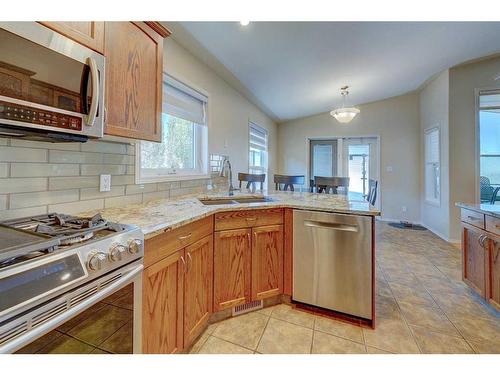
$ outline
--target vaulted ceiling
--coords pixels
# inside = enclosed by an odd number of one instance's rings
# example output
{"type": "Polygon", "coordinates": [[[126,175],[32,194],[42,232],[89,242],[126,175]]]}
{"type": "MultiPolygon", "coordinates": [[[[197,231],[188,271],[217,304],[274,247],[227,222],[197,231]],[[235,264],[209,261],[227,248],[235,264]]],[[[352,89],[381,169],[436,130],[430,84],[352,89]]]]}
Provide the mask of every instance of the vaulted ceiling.
{"type": "Polygon", "coordinates": [[[236,22],[182,22],[168,25],[174,29],[174,37],[193,53],[207,61],[221,73],[241,85],[243,90],[275,120],[282,121],[327,111],[341,104],[339,88],[344,85],[350,85],[350,102],[355,105],[379,100],[413,91],[434,75],[443,70],[466,61],[500,52],[500,22],[253,22],[245,28],[236,22]]]}

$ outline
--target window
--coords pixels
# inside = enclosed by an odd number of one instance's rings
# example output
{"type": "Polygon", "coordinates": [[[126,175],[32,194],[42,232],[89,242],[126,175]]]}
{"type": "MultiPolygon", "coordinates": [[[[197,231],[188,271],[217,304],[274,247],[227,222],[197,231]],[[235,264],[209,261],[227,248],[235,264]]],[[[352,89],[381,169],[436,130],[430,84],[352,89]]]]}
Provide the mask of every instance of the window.
{"type": "Polygon", "coordinates": [[[425,200],[429,203],[440,205],[440,143],[439,128],[437,127],[425,130],[425,142],[424,146],[425,148],[424,152],[425,158],[425,200]]]}
{"type": "Polygon", "coordinates": [[[207,121],[206,116],[208,100],[206,96],[165,74],[163,88],[162,129],[162,143],[144,141],[138,142],[137,151],[138,158],[136,170],[139,183],[146,182],[187,179],[187,178],[206,177],[208,171],[207,132],[207,121]]]}
{"type": "Polygon", "coordinates": [[[480,199],[481,203],[488,203],[497,204],[500,200],[500,90],[489,90],[479,92],[479,112],[478,116],[479,122],[479,157],[480,199]]]}
{"type": "Polygon", "coordinates": [[[249,123],[249,173],[254,174],[267,174],[267,170],[268,166],[267,160],[268,134],[266,130],[256,125],[257,124],[249,123]]]}

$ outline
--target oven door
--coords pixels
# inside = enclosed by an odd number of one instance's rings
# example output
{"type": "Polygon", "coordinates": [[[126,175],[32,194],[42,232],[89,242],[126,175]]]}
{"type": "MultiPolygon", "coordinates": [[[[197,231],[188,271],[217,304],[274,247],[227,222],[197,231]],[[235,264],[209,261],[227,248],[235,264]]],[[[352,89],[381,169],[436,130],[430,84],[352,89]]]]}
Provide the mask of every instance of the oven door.
{"type": "MultiPolygon", "coordinates": [[[[123,307],[130,310],[130,306],[112,307],[119,305],[116,300],[108,301],[110,297],[131,284],[133,288],[132,319],[132,337],[122,337],[122,340],[132,341],[132,353],[141,353],[142,347],[142,286],[143,268],[142,259],[140,259],[59,296],[15,316],[0,324],[0,353],[12,353],[24,348],[32,342],[59,327],[63,324],[83,313],[89,317],[84,319],[92,319],[88,310],[93,306],[100,302],[113,305],[108,307],[119,311],[123,307]]],[[[103,309],[92,313],[97,318],[103,309]]],[[[120,316],[124,314],[116,314],[120,316]]]]}
{"type": "Polygon", "coordinates": [[[30,132],[54,132],[93,137],[102,137],[104,121],[104,75],[105,61],[103,56],[35,22],[0,22],[0,124],[4,125],[0,129],[4,136],[16,136],[22,134],[16,130],[29,128],[30,132]],[[9,134],[8,128],[15,129],[9,134]]]}

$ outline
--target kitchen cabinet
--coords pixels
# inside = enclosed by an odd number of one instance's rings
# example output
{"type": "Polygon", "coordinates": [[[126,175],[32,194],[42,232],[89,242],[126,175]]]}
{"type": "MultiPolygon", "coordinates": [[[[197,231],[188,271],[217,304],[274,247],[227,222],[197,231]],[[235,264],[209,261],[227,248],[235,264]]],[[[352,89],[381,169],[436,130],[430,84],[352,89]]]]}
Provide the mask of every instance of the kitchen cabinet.
{"type": "Polygon", "coordinates": [[[490,236],[487,240],[489,251],[489,266],[490,274],[488,280],[488,297],[489,303],[493,306],[498,310],[500,310],[500,237],[496,236],[490,236]]]}
{"type": "Polygon", "coordinates": [[[223,212],[215,214],[214,267],[214,312],[239,305],[243,303],[267,298],[283,293],[283,209],[271,209],[223,212]]]}
{"type": "Polygon", "coordinates": [[[258,300],[282,294],[283,290],[283,225],[274,225],[272,226],[257,227],[252,229],[252,281],[251,292],[252,300],[258,300]]]}
{"type": "Polygon", "coordinates": [[[145,269],[143,279],[143,311],[142,344],[143,352],[151,354],[168,353],[179,353],[183,347],[183,304],[185,261],[182,251],[179,251],[145,269]]]}
{"type": "Polygon", "coordinates": [[[214,311],[218,311],[250,301],[251,275],[251,229],[244,228],[242,229],[227,230],[215,232],[214,247],[214,311]]]}
{"type": "Polygon", "coordinates": [[[484,298],[486,291],[486,269],[487,253],[484,242],[487,238],[482,231],[464,223],[463,228],[463,280],[480,295],[484,298]]]}
{"type": "Polygon", "coordinates": [[[177,353],[190,346],[206,327],[212,311],[213,289],[213,217],[208,217],[147,239],[145,243],[145,254],[144,263],[146,268],[144,272],[143,283],[143,353],[177,353]]]}
{"type": "Polygon", "coordinates": [[[64,21],[60,22],[40,22],[40,23],[69,38],[102,54],[104,51],[104,22],[100,21],[64,21]]]}
{"type": "Polygon", "coordinates": [[[163,73],[163,39],[170,33],[157,23],[135,22],[105,22],[104,54],[106,58],[106,81],[105,134],[130,138],[161,142],[161,124],[163,73]]]}
{"type": "Polygon", "coordinates": [[[199,336],[208,324],[209,317],[212,312],[212,296],[213,290],[212,286],[213,278],[213,236],[210,235],[185,248],[184,253],[185,253],[186,267],[187,271],[184,276],[184,346],[187,347],[199,336]]]}

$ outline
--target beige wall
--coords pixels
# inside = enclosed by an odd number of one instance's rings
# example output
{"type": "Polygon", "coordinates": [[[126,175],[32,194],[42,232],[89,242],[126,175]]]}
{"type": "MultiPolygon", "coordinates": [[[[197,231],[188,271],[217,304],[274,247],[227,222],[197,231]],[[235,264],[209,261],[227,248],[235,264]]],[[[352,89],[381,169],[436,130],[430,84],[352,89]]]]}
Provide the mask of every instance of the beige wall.
{"type": "Polygon", "coordinates": [[[449,104],[450,118],[450,199],[451,207],[450,214],[451,226],[450,237],[454,239],[460,239],[460,218],[459,211],[455,206],[455,202],[473,202],[477,199],[476,190],[477,173],[476,168],[476,149],[475,144],[476,134],[475,89],[488,88],[500,88],[500,82],[498,78],[500,74],[500,58],[496,57],[491,59],[460,66],[450,69],[450,100],[449,104]]]}
{"type": "Polygon", "coordinates": [[[229,155],[233,168],[234,179],[236,180],[237,172],[248,172],[248,122],[251,121],[268,130],[269,138],[269,177],[277,171],[277,125],[266,115],[237,91],[230,86],[212,70],[204,64],[171,38],[167,38],[165,42],[165,49],[164,68],[167,73],[189,85],[206,92],[209,96],[209,152],[218,154],[229,155]]]}
{"type": "Polygon", "coordinates": [[[421,216],[422,224],[445,239],[450,239],[450,232],[449,213],[450,209],[449,174],[449,102],[449,71],[446,70],[426,84],[419,93],[420,111],[421,167],[420,173],[421,179],[421,216]],[[425,166],[424,151],[424,130],[438,126],[440,130],[440,144],[441,190],[440,205],[436,205],[425,201],[424,170],[425,166]]]}
{"type": "Polygon", "coordinates": [[[380,136],[381,172],[381,205],[382,215],[384,219],[405,220],[420,222],[420,175],[419,171],[420,155],[420,134],[418,94],[412,93],[359,106],[361,112],[349,125],[343,125],[339,123],[327,113],[320,114],[290,121],[280,124],[278,128],[279,160],[279,172],[287,174],[308,174],[307,162],[308,158],[307,139],[319,137],[374,136],[380,136]],[[402,212],[402,206],[407,206],[407,212],[402,212]],[[392,166],[392,172],[387,171],[388,166],[392,166]]]}

